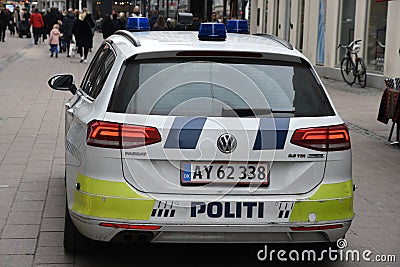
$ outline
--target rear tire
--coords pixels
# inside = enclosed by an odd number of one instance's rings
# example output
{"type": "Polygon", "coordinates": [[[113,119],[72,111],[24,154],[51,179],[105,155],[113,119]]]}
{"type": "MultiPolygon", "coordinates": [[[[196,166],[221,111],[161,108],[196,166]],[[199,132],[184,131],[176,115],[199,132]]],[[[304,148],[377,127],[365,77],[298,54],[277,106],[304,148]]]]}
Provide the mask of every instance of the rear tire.
{"type": "Polygon", "coordinates": [[[87,252],[92,248],[94,247],[95,242],[92,240],[82,235],[79,231],[75,226],[72,221],[67,206],[65,212],[64,236],[63,242],[64,248],[67,253],[73,254],[83,252],[87,252]]]}
{"type": "Polygon", "coordinates": [[[360,85],[361,88],[364,88],[366,86],[367,82],[367,72],[365,64],[362,60],[360,60],[358,74],[358,81],[360,85]]]}
{"type": "Polygon", "coordinates": [[[341,62],[341,73],[344,80],[347,84],[352,85],[355,83],[356,77],[353,72],[354,67],[354,63],[348,57],[344,57],[341,62]]]}

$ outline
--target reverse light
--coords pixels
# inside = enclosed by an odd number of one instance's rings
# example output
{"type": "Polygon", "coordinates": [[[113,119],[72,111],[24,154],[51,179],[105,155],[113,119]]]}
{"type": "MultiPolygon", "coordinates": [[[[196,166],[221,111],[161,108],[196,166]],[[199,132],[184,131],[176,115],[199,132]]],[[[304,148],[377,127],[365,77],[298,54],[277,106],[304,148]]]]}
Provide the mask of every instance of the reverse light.
{"type": "Polygon", "coordinates": [[[88,123],[87,136],[87,144],[91,146],[99,147],[123,149],[145,146],[156,143],[161,142],[161,137],[157,129],[153,127],[142,126],[100,121],[94,121],[88,123]]]}
{"type": "Polygon", "coordinates": [[[351,148],[350,138],[348,129],[346,125],[342,123],[342,125],[331,126],[301,129],[296,130],[293,135],[290,142],[293,144],[303,147],[308,148],[319,151],[336,151],[347,150],[351,148]]]}
{"type": "Polygon", "coordinates": [[[128,224],[110,223],[103,223],[105,222],[101,223],[100,222],[99,226],[106,227],[116,228],[123,229],[142,230],[157,230],[161,228],[161,226],[151,225],[132,225],[128,224]]]}
{"type": "Polygon", "coordinates": [[[290,227],[291,230],[296,231],[310,231],[323,230],[336,229],[341,228],[344,226],[341,224],[335,224],[333,225],[314,226],[308,226],[294,227],[290,227]]]}

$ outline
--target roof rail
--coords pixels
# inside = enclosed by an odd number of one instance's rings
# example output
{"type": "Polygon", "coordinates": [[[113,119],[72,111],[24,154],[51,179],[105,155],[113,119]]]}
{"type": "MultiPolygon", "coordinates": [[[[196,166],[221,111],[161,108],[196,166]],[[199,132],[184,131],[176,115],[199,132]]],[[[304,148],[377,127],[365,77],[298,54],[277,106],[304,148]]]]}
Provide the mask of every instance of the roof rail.
{"type": "Polygon", "coordinates": [[[123,36],[127,38],[135,47],[137,47],[141,46],[139,38],[132,33],[126,30],[119,30],[114,33],[114,34],[123,36]]]}
{"type": "Polygon", "coordinates": [[[252,35],[265,37],[270,39],[278,43],[291,50],[293,50],[293,46],[288,42],[287,41],[280,38],[274,35],[267,34],[263,33],[256,33],[252,35]]]}

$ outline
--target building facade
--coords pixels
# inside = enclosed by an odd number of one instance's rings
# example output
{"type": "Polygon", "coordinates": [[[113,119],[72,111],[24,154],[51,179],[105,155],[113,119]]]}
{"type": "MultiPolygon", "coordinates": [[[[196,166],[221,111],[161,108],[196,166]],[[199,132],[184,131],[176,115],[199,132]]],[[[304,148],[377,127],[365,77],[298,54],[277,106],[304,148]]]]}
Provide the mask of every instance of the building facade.
{"type": "Polygon", "coordinates": [[[371,76],[394,77],[400,77],[400,35],[397,28],[400,15],[400,0],[318,0],[251,0],[251,6],[250,27],[251,33],[267,33],[275,35],[288,41],[307,56],[314,65],[327,72],[327,76],[336,76],[341,59],[344,54],[344,49],[337,49],[338,44],[347,44],[354,40],[362,39],[360,54],[366,63],[368,71],[371,76]]]}

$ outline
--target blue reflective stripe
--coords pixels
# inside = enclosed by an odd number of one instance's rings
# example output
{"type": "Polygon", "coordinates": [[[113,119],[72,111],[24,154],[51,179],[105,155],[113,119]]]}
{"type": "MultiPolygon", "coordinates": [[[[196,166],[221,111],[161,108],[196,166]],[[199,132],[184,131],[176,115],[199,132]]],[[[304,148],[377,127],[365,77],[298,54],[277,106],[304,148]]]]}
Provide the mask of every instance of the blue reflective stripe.
{"type": "Polygon", "coordinates": [[[180,117],[176,117],[172,125],[165,144],[163,148],[168,148],[191,149],[195,149],[197,145],[200,136],[207,118],[180,117]]]}
{"type": "Polygon", "coordinates": [[[286,141],[289,126],[290,118],[260,118],[260,124],[256,139],[254,145],[253,150],[260,150],[279,149],[283,149],[286,141]]]}

